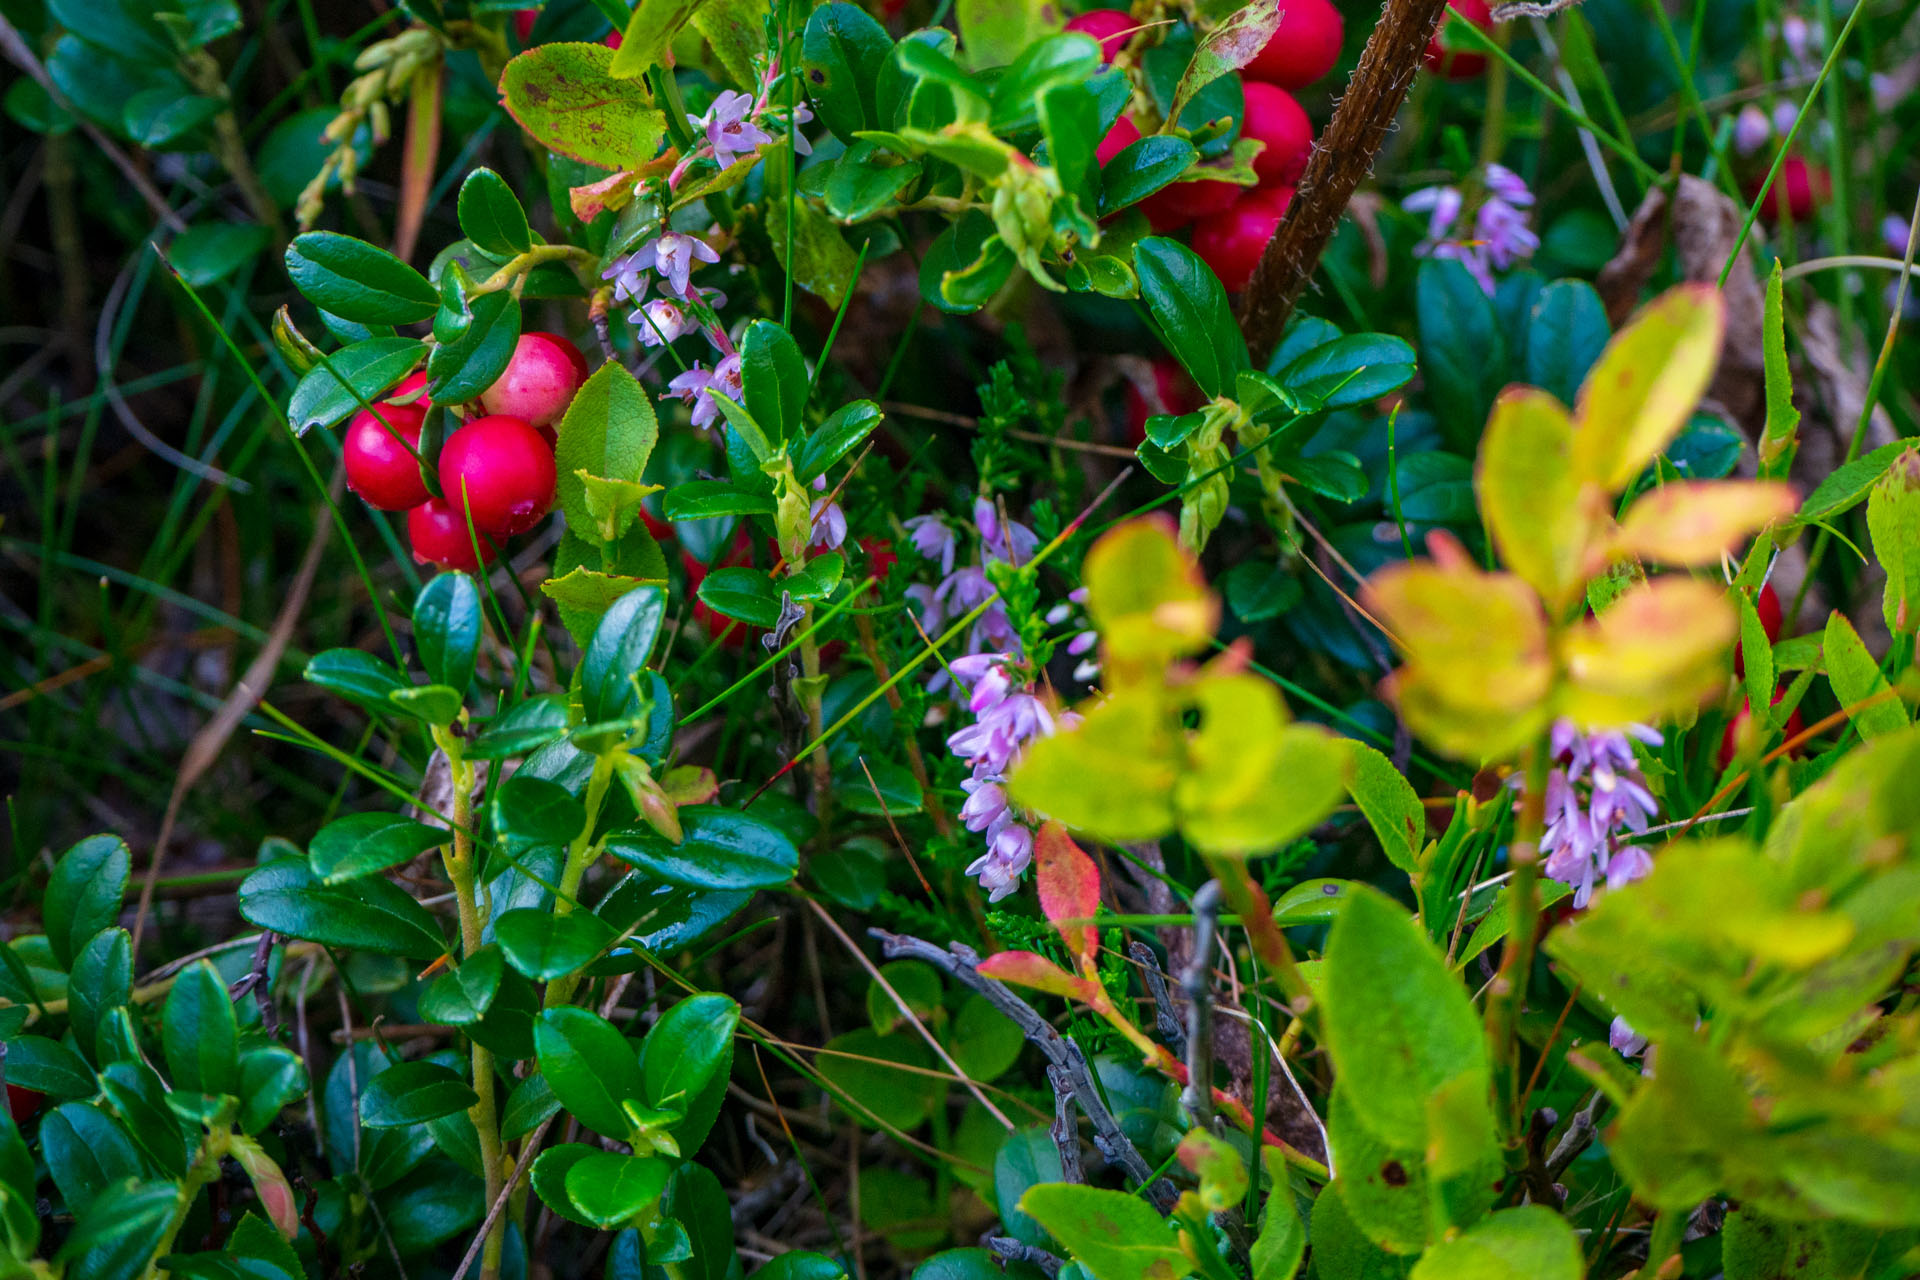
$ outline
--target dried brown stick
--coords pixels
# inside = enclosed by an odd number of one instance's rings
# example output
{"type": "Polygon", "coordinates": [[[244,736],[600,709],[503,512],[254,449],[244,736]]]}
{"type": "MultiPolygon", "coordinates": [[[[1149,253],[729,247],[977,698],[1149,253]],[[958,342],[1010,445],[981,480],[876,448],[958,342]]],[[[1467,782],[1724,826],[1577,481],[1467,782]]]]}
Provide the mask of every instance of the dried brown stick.
{"type": "Polygon", "coordinates": [[[1366,44],[1356,69],[1330,123],[1312,153],[1288,213],[1264,251],[1241,302],[1241,323],[1257,363],[1264,363],[1331,238],[1359,182],[1368,174],[1421,63],[1422,56],[1445,10],[1446,0],[1386,0],[1381,19],[1366,44]]]}

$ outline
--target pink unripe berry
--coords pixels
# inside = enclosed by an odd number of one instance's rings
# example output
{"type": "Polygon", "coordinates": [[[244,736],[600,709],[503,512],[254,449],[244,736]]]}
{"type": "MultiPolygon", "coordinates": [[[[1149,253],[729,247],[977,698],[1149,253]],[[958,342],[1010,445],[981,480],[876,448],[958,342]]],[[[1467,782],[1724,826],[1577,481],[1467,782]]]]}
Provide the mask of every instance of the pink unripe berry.
{"type": "Polygon", "coordinates": [[[519,418],[536,427],[545,427],[559,418],[588,374],[585,358],[570,340],[552,333],[532,332],[521,334],[505,371],[480,396],[482,407],[490,414],[502,414],[519,418]]]}

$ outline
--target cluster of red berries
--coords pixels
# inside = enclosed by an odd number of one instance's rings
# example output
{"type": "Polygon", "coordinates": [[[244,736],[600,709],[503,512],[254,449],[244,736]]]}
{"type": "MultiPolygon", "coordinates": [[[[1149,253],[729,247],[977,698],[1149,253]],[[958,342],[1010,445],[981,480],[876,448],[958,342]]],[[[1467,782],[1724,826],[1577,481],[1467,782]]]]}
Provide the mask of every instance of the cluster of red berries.
{"type": "Polygon", "coordinates": [[[554,426],[589,373],[586,359],[572,342],[557,334],[532,332],[521,335],[506,370],[478,399],[483,412],[448,434],[436,459],[423,459],[418,450],[426,411],[427,374],[418,371],[401,382],[388,399],[353,416],[342,442],[348,486],[371,506],[384,511],[405,511],[412,552],[419,563],[473,571],[498,555],[497,541],[530,530],[552,507],[556,483],[554,426]],[[423,472],[423,462],[435,469],[442,496],[432,495],[423,472]]]}
{"type": "MultiPolygon", "coordinates": [[[[1253,164],[1259,183],[1252,188],[1212,179],[1174,183],[1150,196],[1139,205],[1157,234],[1192,225],[1192,247],[1232,291],[1242,288],[1288,206],[1312,148],[1313,132],[1309,116],[1290,93],[1324,76],[1338,60],[1344,32],[1342,16],[1329,0],[1287,0],[1276,34],[1243,70],[1244,104],[1240,135],[1265,144],[1253,164]]],[[[1100,40],[1104,59],[1110,62],[1138,26],[1126,11],[1097,8],[1075,16],[1066,26],[1100,40]]],[[[1123,113],[1096,150],[1103,166],[1141,134],[1123,113]]]]}

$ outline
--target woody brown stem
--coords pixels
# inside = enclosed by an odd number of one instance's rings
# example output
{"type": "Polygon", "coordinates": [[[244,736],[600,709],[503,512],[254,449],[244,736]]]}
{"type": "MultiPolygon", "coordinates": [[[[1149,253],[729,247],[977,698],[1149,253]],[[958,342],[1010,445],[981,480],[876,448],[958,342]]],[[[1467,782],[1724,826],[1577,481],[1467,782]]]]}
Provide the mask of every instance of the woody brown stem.
{"type": "Polygon", "coordinates": [[[1311,156],[1287,214],[1264,251],[1241,302],[1241,323],[1256,362],[1264,363],[1331,238],[1357,186],[1369,172],[1421,63],[1421,58],[1445,10],[1446,0],[1386,0],[1382,16],[1368,41],[1347,90],[1311,156]]]}

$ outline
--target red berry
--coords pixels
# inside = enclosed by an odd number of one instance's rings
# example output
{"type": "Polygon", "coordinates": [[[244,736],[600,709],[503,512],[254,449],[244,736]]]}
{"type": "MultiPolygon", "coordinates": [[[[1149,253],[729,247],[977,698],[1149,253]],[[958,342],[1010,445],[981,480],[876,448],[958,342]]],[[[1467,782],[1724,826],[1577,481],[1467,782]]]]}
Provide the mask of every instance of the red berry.
{"type": "Polygon", "coordinates": [[[417,453],[425,411],[421,404],[396,405],[390,402],[377,405],[378,415],[363,409],[352,418],[341,442],[348,486],[369,505],[383,511],[405,511],[427,500],[431,495],[422,476],[417,453]]]}
{"type": "Polygon", "coordinates": [[[1065,27],[1066,31],[1086,34],[1100,41],[1102,64],[1110,64],[1139,26],[1127,11],[1116,9],[1092,9],[1081,13],[1068,20],[1065,27]]]}
{"type": "Polygon", "coordinates": [[[1249,189],[1233,183],[1210,179],[1172,183],[1142,200],[1139,205],[1156,234],[1167,234],[1205,216],[1221,212],[1233,206],[1249,189]]]}
{"type": "MultiPolygon", "coordinates": [[[[476,558],[466,524],[452,506],[442,499],[431,499],[407,512],[407,529],[415,560],[422,564],[432,564],[444,569],[478,570],[482,561],[476,558]]],[[[484,562],[490,563],[497,557],[497,549],[482,533],[477,539],[484,562]]]]}
{"type": "Polygon", "coordinates": [[[1764,631],[1769,641],[1777,643],[1780,638],[1783,620],[1783,609],[1779,596],[1771,584],[1771,582],[1763,585],[1755,600],[1756,610],[1764,631]]]}
{"type": "Polygon", "coordinates": [[[1103,167],[1110,163],[1126,147],[1139,139],[1142,135],[1127,115],[1121,114],[1096,148],[1097,162],[1103,167]]]}
{"type": "Polygon", "coordinates": [[[539,15],[539,8],[517,9],[512,14],[512,25],[518,39],[523,45],[528,41],[539,15]]]}
{"type": "Polygon", "coordinates": [[[45,1100],[45,1095],[39,1091],[8,1083],[6,1087],[7,1098],[10,1114],[16,1126],[23,1124],[37,1114],[45,1100]]]}
{"type": "Polygon", "coordinates": [[[1241,126],[1241,137],[1261,141],[1265,145],[1252,163],[1262,185],[1291,185],[1297,181],[1306,165],[1313,141],[1312,124],[1305,111],[1286,90],[1260,81],[1247,81],[1245,85],[1245,112],[1241,126]]]}
{"type": "Polygon", "coordinates": [[[1243,71],[1243,76],[1289,89],[1301,89],[1326,75],[1339,60],[1344,32],[1343,17],[1329,0],[1280,0],[1282,15],[1274,35],[1243,71]]]}
{"type": "Polygon", "coordinates": [[[1292,187],[1283,186],[1256,189],[1223,212],[1202,219],[1195,225],[1191,249],[1214,270],[1227,290],[1236,292],[1245,287],[1265,248],[1276,231],[1295,191],[1292,187]]]}
{"type": "Polygon", "coordinates": [[[858,544],[867,556],[868,572],[878,580],[883,581],[887,579],[893,566],[898,562],[898,556],[890,542],[877,538],[864,536],[858,539],[858,544]]]}
{"type": "MultiPolygon", "coordinates": [[[[1739,737],[1747,731],[1752,719],[1750,700],[1743,699],[1741,709],[1726,726],[1717,754],[1717,769],[1724,771],[1735,757],[1739,737]]],[[[1804,730],[1803,718],[1797,705],[1783,727],[1784,738],[1790,740],[1804,730]]],[[[1783,700],[1786,690],[1777,690],[1771,701],[1776,706],[1783,700]]]]}
{"type": "Polygon", "coordinates": [[[683,547],[682,561],[687,573],[689,593],[694,595],[693,616],[712,636],[724,636],[721,647],[736,651],[745,645],[749,627],[719,613],[698,599],[697,591],[712,568],[751,566],[753,561],[753,536],[743,521],[736,529],[733,541],[719,563],[709,566],[683,547]]]}
{"type": "Polygon", "coordinates": [[[588,374],[586,361],[575,345],[566,338],[549,333],[532,332],[521,334],[505,372],[480,395],[481,404],[487,413],[519,418],[536,427],[545,427],[559,418],[588,374]]]}
{"type": "Polygon", "coordinates": [[[1126,401],[1129,443],[1136,446],[1145,441],[1147,418],[1159,415],[1181,415],[1198,410],[1205,402],[1179,362],[1162,357],[1153,363],[1154,403],[1149,400],[1132,380],[1127,381],[1126,401]]]}
{"type": "Polygon", "coordinates": [[[1484,0],[1448,0],[1449,12],[1444,15],[1424,54],[1425,65],[1450,80],[1461,81],[1475,78],[1484,72],[1487,60],[1478,43],[1467,37],[1450,34],[1448,28],[1456,15],[1486,33],[1493,30],[1491,10],[1484,0]]]}
{"type": "Polygon", "coordinates": [[[617,30],[609,32],[601,41],[607,47],[617,51],[623,43],[623,33],[617,30]]]}
{"type": "MultiPolygon", "coordinates": [[[[1761,202],[1761,214],[1771,222],[1787,220],[1803,223],[1811,220],[1817,209],[1831,194],[1831,181],[1826,171],[1796,155],[1789,155],[1784,161],[1772,188],[1761,202]]],[[[1747,195],[1750,200],[1760,200],[1765,177],[1762,173],[1748,184],[1747,195]]]]}
{"type": "Polygon", "coordinates": [[[457,511],[470,508],[476,528],[496,536],[511,536],[531,528],[550,510],[557,481],[553,449],[537,431],[521,418],[493,414],[473,420],[447,437],[439,458],[439,478],[445,500],[457,511]]]}

